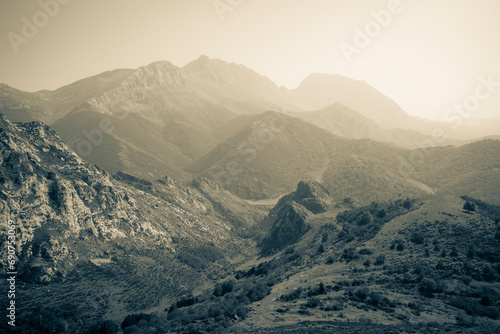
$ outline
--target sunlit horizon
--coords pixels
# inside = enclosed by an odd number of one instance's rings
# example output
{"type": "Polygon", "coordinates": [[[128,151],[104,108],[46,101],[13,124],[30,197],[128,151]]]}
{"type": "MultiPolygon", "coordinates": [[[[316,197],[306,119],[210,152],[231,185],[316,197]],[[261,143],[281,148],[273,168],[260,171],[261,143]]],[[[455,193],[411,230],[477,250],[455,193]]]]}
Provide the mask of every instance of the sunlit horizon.
{"type": "MultiPolygon", "coordinates": [[[[23,37],[24,19],[30,22],[42,9],[37,1],[24,0],[13,3],[1,1],[0,23],[2,58],[0,65],[0,81],[14,88],[26,91],[53,90],[81,79],[119,68],[138,68],[163,59],[181,67],[202,55],[244,65],[287,89],[294,89],[311,73],[337,74],[366,82],[396,102],[409,114],[441,121],[447,110],[474,93],[481,77],[491,77],[500,82],[500,46],[495,32],[500,31],[500,23],[497,19],[500,3],[490,0],[483,0],[472,3],[457,3],[450,0],[435,2],[428,0],[375,1],[361,0],[346,2],[319,0],[313,2],[277,0],[233,1],[232,7],[225,1],[161,1],[157,0],[135,1],[63,1],[32,37],[23,37]],[[12,33],[26,40],[15,44],[12,33]]],[[[470,118],[500,117],[500,88],[472,112],[470,118]]]]}

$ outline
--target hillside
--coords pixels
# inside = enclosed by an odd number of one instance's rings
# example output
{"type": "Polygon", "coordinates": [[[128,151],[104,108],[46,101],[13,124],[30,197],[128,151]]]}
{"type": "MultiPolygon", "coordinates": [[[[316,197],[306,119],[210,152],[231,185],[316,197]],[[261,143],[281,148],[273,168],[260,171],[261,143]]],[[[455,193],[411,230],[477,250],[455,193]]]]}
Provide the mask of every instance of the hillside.
{"type": "Polygon", "coordinates": [[[463,146],[459,148],[437,148],[433,150],[424,151],[425,158],[421,164],[416,164],[415,169],[415,178],[431,187],[442,191],[459,195],[466,195],[477,198],[496,205],[500,205],[500,157],[497,152],[500,152],[500,140],[487,139],[469,144],[463,146]]]}
{"type": "Polygon", "coordinates": [[[105,72],[92,77],[86,78],[52,91],[45,90],[37,92],[31,93],[18,90],[5,85],[0,85],[0,111],[10,120],[14,122],[41,121],[47,124],[51,124],[67,114],[73,109],[89,99],[104,93],[108,90],[115,88],[124,78],[131,74],[132,70],[123,69],[105,72]]]}
{"type": "Polygon", "coordinates": [[[297,99],[307,106],[309,110],[319,110],[329,106],[338,102],[358,112],[365,117],[373,120],[385,129],[397,127],[398,124],[407,120],[408,116],[395,102],[388,98],[365,82],[353,80],[339,75],[332,75],[315,73],[310,75],[305,79],[301,83],[293,92],[297,99]]]}
{"type": "MultiPolygon", "coordinates": [[[[119,317],[129,312],[157,307],[165,299],[178,297],[186,292],[211,283],[216,274],[229,264],[227,258],[251,252],[247,245],[253,241],[241,238],[264,214],[261,209],[249,205],[222,189],[209,198],[195,188],[185,188],[167,176],[152,182],[123,173],[118,174],[114,179],[105,171],[82,160],[63,143],[55,132],[41,122],[12,124],[1,114],[0,139],[1,215],[5,221],[12,219],[16,225],[17,270],[24,287],[19,293],[19,299],[25,301],[19,311],[25,317],[19,322],[27,324],[37,320],[39,312],[54,313],[43,326],[51,326],[63,321],[73,328],[79,325],[73,317],[78,313],[88,326],[103,317],[119,317]],[[63,300],[70,307],[78,310],[68,318],[60,312],[63,300]],[[59,316],[63,317],[54,324],[50,324],[51,319],[59,316]],[[145,273],[149,279],[138,286],[137,282],[144,279],[145,273]],[[179,286],[179,280],[193,278],[179,286]],[[219,202],[230,204],[222,209],[219,202]]],[[[6,268],[6,225],[1,230],[1,267],[6,268]]],[[[203,184],[211,185],[208,181],[200,180],[197,186],[207,194],[211,193],[203,184]]]]}
{"type": "MultiPolygon", "coordinates": [[[[428,143],[433,141],[432,137],[421,133],[417,131],[397,128],[385,129],[376,122],[362,115],[358,112],[346,106],[339,102],[319,110],[315,111],[293,113],[293,115],[308,122],[339,136],[352,139],[372,139],[380,142],[391,143],[402,148],[413,149],[425,147],[428,143]]],[[[438,143],[442,146],[451,145],[461,145],[467,142],[449,138],[445,138],[438,143]]]]}
{"type": "Polygon", "coordinates": [[[180,181],[188,178],[187,174],[180,169],[185,166],[193,160],[184,154],[179,147],[163,139],[163,129],[157,124],[136,115],[128,114],[125,118],[120,115],[107,115],[87,109],[70,114],[53,124],[53,128],[58,131],[61,137],[79,156],[88,161],[98,165],[109,173],[113,174],[121,171],[132,174],[145,179],[152,180],[159,178],[165,175],[171,175],[180,181]]]}
{"type": "MultiPolygon", "coordinates": [[[[498,225],[482,211],[467,213],[461,210],[464,202],[459,197],[439,195],[416,200],[399,200],[389,203],[373,203],[368,206],[346,210],[342,205],[330,207],[325,211],[300,217],[309,227],[296,241],[274,256],[252,260],[239,266],[236,271],[221,279],[214,289],[175,301],[164,312],[127,318],[121,325],[129,330],[144,331],[160,328],[164,331],[214,331],[224,333],[236,332],[303,333],[331,332],[340,333],[396,333],[400,332],[423,333],[495,333],[500,327],[499,281],[500,273],[498,250],[498,225]]],[[[283,198],[282,210],[298,204],[290,204],[289,200],[298,196],[302,189],[308,185],[319,189],[317,183],[303,182],[296,191],[283,198]]]]}
{"type": "MultiPolygon", "coordinates": [[[[311,74],[294,91],[278,86],[269,79],[244,66],[202,56],[180,68],[165,60],[135,69],[121,69],[86,78],[52,91],[24,92],[0,84],[0,217],[15,224],[17,320],[19,333],[332,333],[500,333],[500,143],[494,130],[499,119],[481,120],[469,119],[462,127],[408,116],[395,102],[365,82],[327,74],[311,74]],[[441,130],[447,138],[436,143],[432,137],[433,130],[441,130]]],[[[9,262],[8,224],[0,226],[0,267],[6,271],[9,262]]],[[[0,286],[9,289],[6,273],[0,286]]]]}
{"type": "MultiPolygon", "coordinates": [[[[393,101],[366,83],[339,76],[312,73],[294,90],[279,87],[269,79],[242,65],[202,56],[180,68],[167,61],[160,61],[135,69],[121,69],[102,73],[73,83],[52,91],[47,90],[31,93],[20,91],[5,85],[0,86],[0,110],[12,121],[42,121],[53,126],[60,134],[62,139],[83,158],[113,174],[120,170],[151,181],[169,173],[184,182],[192,177],[182,171],[187,165],[209,153],[252,122],[251,117],[272,110],[295,116],[339,136],[351,139],[370,139],[412,149],[426,146],[435,129],[443,129],[447,138],[438,145],[459,145],[487,134],[495,135],[491,128],[485,133],[487,121],[471,122],[455,130],[450,124],[410,117],[393,101]],[[88,133],[102,138],[88,144],[88,133]],[[83,145],[87,148],[78,150],[75,145],[83,145]]],[[[312,178],[306,174],[300,178],[312,178]]]]}
{"type": "Polygon", "coordinates": [[[330,150],[336,143],[344,140],[301,120],[276,112],[266,112],[256,117],[251,117],[251,122],[208,154],[194,162],[187,170],[191,172],[208,178],[212,178],[226,189],[242,198],[249,199],[259,199],[272,198],[289,191],[303,178],[309,178],[314,179],[321,176],[321,171],[327,163],[330,150]]]}

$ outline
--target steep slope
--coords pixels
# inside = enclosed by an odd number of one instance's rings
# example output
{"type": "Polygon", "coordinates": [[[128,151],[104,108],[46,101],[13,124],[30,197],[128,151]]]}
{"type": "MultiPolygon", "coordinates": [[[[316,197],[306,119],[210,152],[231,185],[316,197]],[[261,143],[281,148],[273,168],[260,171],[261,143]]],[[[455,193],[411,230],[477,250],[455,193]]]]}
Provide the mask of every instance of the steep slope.
{"type": "Polygon", "coordinates": [[[306,221],[307,219],[312,213],[303,206],[295,202],[290,202],[283,205],[276,214],[276,218],[267,236],[260,242],[261,251],[263,255],[269,255],[286,247],[295,243],[310,229],[310,225],[306,221]]]}
{"type": "Polygon", "coordinates": [[[329,191],[316,181],[300,181],[295,191],[282,197],[265,218],[260,225],[264,231],[269,230],[258,245],[261,249],[261,254],[268,255],[275,253],[285,247],[295,243],[312,227],[305,221],[311,216],[326,211],[332,203],[332,200],[329,191]]]}
{"type": "Polygon", "coordinates": [[[433,132],[437,129],[441,129],[451,141],[444,144],[454,144],[458,140],[468,140],[480,137],[486,134],[493,135],[499,132],[491,126],[484,126],[488,123],[495,124],[499,121],[494,119],[480,122],[466,122],[457,127],[455,122],[433,121],[409,115],[394,101],[363,81],[359,81],[344,77],[340,75],[335,75],[314,73],[309,76],[295,89],[291,91],[296,100],[302,103],[309,110],[319,110],[338,102],[358,112],[365,117],[376,122],[383,130],[399,129],[416,131],[426,136],[433,136],[433,132]]]}
{"type": "Polygon", "coordinates": [[[236,327],[245,328],[251,324],[256,328],[276,327],[275,333],[285,330],[281,323],[288,324],[289,331],[303,327],[291,325],[297,323],[297,318],[318,331],[328,325],[335,325],[335,332],[343,333],[342,326],[336,322],[365,324],[359,331],[371,333],[375,323],[386,326],[385,332],[396,330],[399,325],[416,333],[434,332],[471,333],[479,332],[486,333],[498,331],[498,278],[498,242],[495,238],[495,222],[480,212],[471,215],[462,211],[463,200],[456,197],[439,195],[415,202],[406,209],[403,200],[386,205],[378,204],[343,212],[332,225],[331,216],[313,215],[304,222],[319,228],[310,230],[292,248],[288,248],[275,257],[265,259],[253,268],[268,268],[265,274],[268,281],[279,279],[279,283],[273,285],[271,292],[252,307],[253,313],[236,327]],[[367,214],[374,218],[362,224],[355,218],[367,214]],[[337,231],[335,224],[342,228],[337,231]]]}
{"type": "Polygon", "coordinates": [[[111,173],[121,170],[145,178],[154,179],[166,173],[182,179],[187,178],[179,169],[191,161],[207,153],[219,144],[217,129],[241,113],[255,113],[270,108],[281,108],[286,105],[285,98],[288,94],[274,85],[270,80],[242,66],[203,57],[183,67],[179,68],[166,61],[157,62],[133,71],[115,87],[97,96],[91,98],[54,123],[54,128],[61,133],[62,138],[73,146],[86,139],[84,132],[99,128],[98,124],[105,118],[111,120],[113,132],[103,133],[104,139],[99,145],[93,145],[91,152],[83,157],[101,166],[111,173]]]}
{"type": "Polygon", "coordinates": [[[298,117],[339,136],[355,139],[370,138],[381,141],[387,141],[387,136],[383,137],[383,132],[377,123],[363,116],[357,112],[341,103],[337,102],[322,109],[315,111],[302,112],[294,113],[294,116],[298,117]]]}
{"type": "MultiPolygon", "coordinates": [[[[148,317],[129,318],[125,325],[127,331],[146,332],[156,330],[167,332],[187,331],[196,332],[208,331],[253,333],[257,332],[276,333],[398,333],[402,332],[423,333],[496,333],[499,329],[500,306],[498,242],[500,231],[493,220],[483,211],[468,214],[462,210],[463,200],[455,196],[437,195],[418,200],[399,200],[389,203],[373,203],[367,206],[344,211],[334,207],[315,215],[303,211],[304,207],[293,201],[289,202],[282,207],[284,214],[274,230],[276,237],[285,242],[299,235],[297,242],[285,246],[275,255],[250,260],[227,274],[215,288],[173,302],[166,312],[158,312],[148,317]]],[[[303,182],[313,189],[319,190],[317,183],[303,182]]]]}
{"type": "Polygon", "coordinates": [[[389,145],[368,140],[348,140],[334,135],[297,118],[275,112],[268,112],[258,116],[242,116],[230,122],[231,126],[224,133],[225,137],[232,131],[238,131],[208,154],[192,163],[187,171],[212,179],[228,190],[243,198],[250,199],[273,198],[292,190],[301,179],[311,179],[321,181],[336,201],[340,202],[345,198],[350,196],[356,204],[369,203],[374,200],[389,200],[399,198],[400,194],[418,195],[428,192],[428,187],[418,184],[412,177],[399,178],[396,185],[389,187],[388,175],[398,175],[401,159],[406,159],[409,152],[389,145]]]}
{"type": "Polygon", "coordinates": [[[493,204],[500,205],[500,140],[495,140],[489,139],[465,145],[459,148],[437,148],[433,151],[429,150],[424,150],[422,156],[426,158],[419,164],[415,164],[415,179],[419,180],[433,188],[460,196],[465,195],[480,199],[493,204]]]}
{"type": "MultiPolygon", "coordinates": [[[[307,112],[299,112],[293,113],[293,115],[330,132],[336,135],[352,139],[372,139],[377,141],[390,143],[408,149],[412,149],[424,147],[432,140],[431,136],[425,135],[417,131],[396,128],[392,129],[384,129],[375,122],[341,103],[337,102],[320,110],[307,112]]],[[[445,138],[438,143],[443,146],[450,145],[458,145],[465,144],[465,142],[449,138],[445,138]]]]}
{"type": "Polygon", "coordinates": [[[329,153],[336,143],[344,140],[303,121],[280,113],[270,111],[249,119],[251,122],[208,154],[194,162],[188,170],[192,172],[212,179],[241,198],[254,199],[272,198],[292,190],[301,179],[314,179],[321,175],[321,170],[327,165],[329,153]]]}
{"type": "Polygon", "coordinates": [[[205,56],[201,56],[196,60],[188,64],[182,68],[191,78],[194,86],[206,95],[212,96],[213,99],[218,99],[218,106],[231,106],[231,110],[246,114],[259,113],[264,110],[273,109],[282,109],[289,108],[292,110],[300,110],[291,93],[284,87],[280,88],[268,78],[257,73],[241,64],[229,63],[216,59],[211,59],[205,56]]]}
{"type": "Polygon", "coordinates": [[[426,185],[415,181],[415,174],[405,173],[408,159],[409,151],[393,147],[370,140],[357,140],[334,150],[328,165],[322,176],[321,182],[330,192],[335,201],[340,202],[349,197],[357,205],[365,205],[375,201],[387,202],[405,196],[418,196],[433,192],[426,185]]]}
{"type": "Polygon", "coordinates": [[[294,96],[312,110],[319,110],[335,103],[339,102],[356,111],[366,117],[375,121],[384,128],[391,128],[396,127],[398,123],[406,121],[408,117],[406,113],[393,101],[363,81],[358,81],[337,75],[320,74],[316,73],[308,76],[293,92],[294,96]]]}
{"type": "MultiPolygon", "coordinates": [[[[448,139],[437,144],[463,144],[452,137],[472,139],[471,128],[467,124],[455,130],[450,124],[432,122],[406,115],[396,103],[367,84],[340,76],[315,74],[310,76],[294,91],[278,87],[268,79],[243,66],[203,56],[181,68],[163,60],[135,70],[116,70],[78,81],[57,90],[32,93],[21,92],[4,85],[0,87],[0,109],[13,121],[42,120],[52,123],[61,136],[80,156],[112,173],[122,171],[152,180],[168,174],[180,180],[188,180],[192,177],[182,169],[193,170],[203,175],[223,173],[225,178],[239,170],[233,162],[247,164],[242,160],[229,158],[230,166],[190,168],[184,168],[208,154],[212,157],[221,155],[223,150],[233,150],[224,146],[239,135],[257,143],[243,149],[249,160],[258,152],[269,155],[265,174],[276,173],[269,164],[272,156],[282,161],[278,164],[283,167],[285,147],[276,155],[260,150],[274,145],[262,144],[248,128],[260,119],[260,113],[266,110],[277,110],[292,114],[336,134],[350,138],[366,138],[393,143],[411,149],[428,145],[429,137],[435,129],[442,129],[448,139]],[[315,112],[299,113],[305,106],[327,107],[315,112]]],[[[286,178],[272,182],[269,177],[262,180],[263,184],[253,186],[264,190],[240,189],[237,194],[250,198],[261,198],[280,195],[279,191],[288,192],[299,179],[319,177],[325,165],[317,158],[326,151],[315,139],[306,139],[303,132],[294,140],[289,138],[288,142],[305,154],[298,159],[297,151],[288,158],[296,165],[289,170],[296,176],[282,189],[273,187],[286,178]],[[318,154],[309,152],[308,144],[319,149],[318,154]],[[275,191],[264,189],[268,180],[275,191]]],[[[314,136],[325,137],[324,133],[317,132],[314,136]]]]}
{"type": "Polygon", "coordinates": [[[10,120],[16,122],[39,121],[49,124],[51,124],[68,113],[73,109],[89,99],[99,95],[117,86],[122,80],[133,72],[133,70],[122,69],[106,72],[87,78],[78,81],[53,91],[44,90],[32,93],[20,91],[0,83],[0,111],[10,120]]]}
{"type": "Polygon", "coordinates": [[[168,197],[158,195],[159,191],[153,193],[126,186],[122,183],[112,181],[105,171],[83,161],[62,143],[56,133],[41,123],[28,123],[13,125],[1,115],[1,170],[2,216],[5,220],[14,219],[19,227],[17,248],[18,246],[22,266],[20,271],[36,280],[49,280],[68,271],[75,261],[87,259],[104,247],[107,242],[118,243],[129,236],[134,236],[132,243],[160,243],[166,247],[172,247],[172,238],[194,238],[218,243],[231,238],[231,225],[219,216],[214,216],[211,202],[200,194],[195,195],[170,180],[166,185],[170,193],[168,197]],[[96,251],[88,254],[82,251],[89,239],[98,244],[96,251]],[[157,209],[150,211],[152,205],[157,209]]]}
{"type": "MultiPolygon", "coordinates": [[[[39,122],[13,124],[0,114],[0,216],[4,221],[13,220],[16,227],[16,271],[23,288],[15,292],[23,302],[18,308],[20,325],[41,328],[53,328],[64,325],[71,332],[91,325],[103,318],[117,319],[129,312],[165,307],[163,303],[204,286],[210,286],[219,272],[230,266],[228,259],[232,256],[239,256],[240,260],[255,252],[249,246],[254,242],[245,238],[265,213],[260,207],[256,207],[219,188],[208,180],[198,179],[195,188],[182,186],[169,176],[151,182],[120,172],[113,178],[103,170],[82,160],[64,144],[53,130],[39,122]],[[61,313],[61,305],[75,313],[61,313]],[[76,313],[83,323],[77,322],[76,313]],[[47,312],[53,315],[46,317],[47,312]]],[[[1,262],[0,266],[5,269],[7,265],[7,224],[0,229],[1,262]]]]}
{"type": "Polygon", "coordinates": [[[43,93],[33,93],[21,91],[4,84],[0,84],[0,111],[8,117],[12,122],[25,122],[37,120],[50,120],[55,113],[54,107],[51,102],[46,99],[43,93]]]}
{"type": "Polygon", "coordinates": [[[72,113],[53,124],[54,128],[71,148],[82,158],[101,167],[112,174],[122,171],[150,180],[156,179],[166,175],[170,175],[178,180],[185,180],[190,177],[180,169],[193,160],[185,155],[178,146],[164,140],[162,127],[138,115],[132,114],[113,114],[107,115],[90,109],[82,110],[72,113]]]}

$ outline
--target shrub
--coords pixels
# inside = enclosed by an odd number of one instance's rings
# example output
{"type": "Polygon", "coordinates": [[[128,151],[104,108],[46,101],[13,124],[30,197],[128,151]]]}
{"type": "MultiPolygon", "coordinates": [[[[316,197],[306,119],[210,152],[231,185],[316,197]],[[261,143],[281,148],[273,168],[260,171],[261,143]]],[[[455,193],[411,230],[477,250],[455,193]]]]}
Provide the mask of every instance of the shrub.
{"type": "Polygon", "coordinates": [[[344,198],[343,203],[346,207],[353,208],[354,204],[352,198],[348,197],[346,198],[344,198]]]}
{"type": "Polygon", "coordinates": [[[474,246],[471,245],[468,249],[467,254],[467,258],[472,259],[476,257],[477,256],[474,246]]]}
{"type": "Polygon", "coordinates": [[[281,300],[279,301],[287,302],[299,299],[302,294],[303,290],[302,287],[298,287],[297,289],[285,295],[281,295],[279,299],[281,300]]]}
{"type": "Polygon", "coordinates": [[[308,290],[307,294],[309,297],[313,296],[326,294],[326,288],[322,281],[316,288],[314,288],[310,287],[309,292],[308,290]]]}
{"type": "Polygon", "coordinates": [[[125,330],[124,329],[131,326],[136,324],[137,323],[142,320],[144,320],[148,322],[152,319],[152,315],[148,314],[141,313],[139,314],[131,314],[126,316],[123,321],[121,325],[121,329],[125,330]]]}
{"type": "Polygon", "coordinates": [[[456,247],[454,246],[453,246],[450,253],[450,256],[454,257],[458,257],[458,251],[456,247]]]}
{"type": "Polygon", "coordinates": [[[424,268],[423,268],[422,264],[419,263],[414,266],[414,271],[416,275],[417,273],[417,275],[423,272],[424,268]]]}
{"type": "Polygon", "coordinates": [[[412,208],[412,204],[411,200],[407,198],[403,203],[403,207],[408,210],[410,210],[412,208]]]}
{"type": "Polygon", "coordinates": [[[347,262],[349,262],[358,259],[358,257],[356,253],[355,252],[354,248],[347,248],[343,250],[342,258],[347,262]]]}
{"type": "Polygon", "coordinates": [[[207,314],[209,318],[215,318],[220,316],[223,315],[223,311],[221,307],[217,305],[212,305],[208,310],[207,314]]]}
{"type": "Polygon", "coordinates": [[[430,278],[425,278],[420,282],[419,287],[419,291],[426,296],[432,296],[433,293],[437,291],[438,286],[435,280],[430,278]]]}
{"type": "Polygon", "coordinates": [[[476,206],[474,202],[468,201],[466,201],[463,207],[463,211],[464,210],[468,212],[477,210],[476,209],[476,206]]]}
{"type": "Polygon", "coordinates": [[[325,294],[326,292],[326,288],[323,282],[320,282],[320,283],[318,287],[318,293],[321,294],[325,294]]]}
{"type": "Polygon", "coordinates": [[[444,270],[446,268],[444,262],[445,261],[440,260],[436,265],[436,269],[439,270],[444,270]]]}
{"type": "Polygon", "coordinates": [[[247,296],[249,300],[253,302],[258,301],[262,299],[270,293],[271,289],[268,285],[259,282],[255,284],[255,285],[251,290],[247,292],[247,296]]]}
{"type": "Polygon", "coordinates": [[[383,209],[379,210],[376,214],[376,217],[382,219],[386,217],[387,213],[385,209],[383,209]]]}
{"type": "Polygon", "coordinates": [[[370,294],[370,290],[367,288],[363,288],[358,290],[353,294],[360,300],[366,300],[370,294]]]}
{"type": "Polygon", "coordinates": [[[357,225],[362,226],[369,224],[373,222],[373,218],[371,214],[367,211],[364,211],[359,217],[358,222],[357,220],[357,225]]]}
{"type": "Polygon", "coordinates": [[[497,229],[494,236],[496,240],[500,240],[500,229],[497,229]]]}
{"type": "Polygon", "coordinates": [[[217,296],[218,297],[223,296],[227,293],[232,292],[234,288],[234,281],[230,280],[226,280],[228,281],[225,281],[221,284],[217,284],[214,289],[213,295],[217,296]]]}
{"type": "Polygon", "coordinates": [[[115,323],[109,320],[106,320],[95,329],[95,332],[99,334],[116,334],[120,332],[120,326],[119,326],[115,323]]]}
{"type": "Polygon", "coordinates": [[[483,269],[483,280],[487,282],[493,282],[497,280],[497,274],[489,265],[485,265],[483,269]]]}
{"type": "Polygon", "coordinates": [[[410,240],[414,243],[417,244],[424,244],[425,240],[425,239],[424,235],[418,232],[415,232],[412,236],[410,240]]]}
{"type": "Polygon", "coordinates": [[[365,248],[360,250],[359,249],[359,254],[362,255],[369,255],[374,254],[372,253],[374,252],[369,249],[365,248]]]}
{"type": "Polygon", "coordinates": [[[383,265],[385,262],[385,258],[386,258],[384,254],[382,254],[377,256],[374,264],[377,265],[383,265]]]}
{"type": "Polygon", "coordinates": [[[308,308],[315,308],[321,304],[321,301],[317,298],[310,298],[305,305],[308,308]]]}
{"type": "Polygon", "coordinates": [[[344,307],[342,303],[336,303],[334,304],[325,306],[323,309],[323,310],[328,312],[329,311],[339,311],[343,310],[344,307]]]}

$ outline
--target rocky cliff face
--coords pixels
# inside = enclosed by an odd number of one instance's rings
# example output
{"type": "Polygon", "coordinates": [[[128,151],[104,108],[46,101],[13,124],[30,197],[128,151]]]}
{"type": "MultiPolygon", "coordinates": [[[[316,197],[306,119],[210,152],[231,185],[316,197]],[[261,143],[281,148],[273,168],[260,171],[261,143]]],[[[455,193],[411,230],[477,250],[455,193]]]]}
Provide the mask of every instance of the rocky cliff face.
{"type": "MultiPolygon", "coordinates": [[[[96,166],[83,161],[62,142],[54,131],[42,123],[37,122],[13,124],[0,114],[0,219],[6,223],[11,218],[17,225],[16,237],[19,271],[28,280],[46,282],[65,275],[77,261],[83,261],[105,254],[109,248],[131,243],[137,247],[158,244],[171,249],[175,247],[172,240],[188,239],[203,243],[213,243],[222,246],[238,243],[231,224],[224,216],[216,213],[213,203],[196,190],[182,187],[169,178],[164,178],[154,182],[128,178],[123,175],[114,181],[109,174],[96,166]]],[[[1,245],[1,262],[6,260],[5,252],[7,248],[1,245]]],[[[7,233],[3,225],[0,234],[7,233]]],[[[1,239],[4,243],[8,239],[2,235],[1,239]]]]}
{"type": "Polygon", "coordinates": [[[308,210],[315,214],[320,213],[326,211],[327,207],[332,203],[331,196],[328,190],[324,186],[319,183],[315,181],[300,181],[295,191],[287,195],[283,196],[277,204],[276,207],[280,208],[279,207],[291,201],[293,201],[304,206],[308,210]]]}
{"type": "Polygon", "coordinates": [[[88,105],[92,108],[106,114],[110,114],[122,111],[139,113],[154,120],[161,119],[161,113],[176,101],[169,101],[172,91],[183,90],[188,84],[188,77],[181,69],[166,61],[160,61],[138,69],[123,80],[119,86],[87,101],[88,105]]]}
{"type": "Polygon", "coordinates": [[[312,215],[326,211],[328,207],[332,202],[330,194],[327,189],[317,182],[313,181],[300,181],[295,191],[281,198],[262,223],[265,229],[271,225],[269,232],[264,238],[260,244],[262,254],[268,255],[280,250],[287,246],[296,242],[311,228],[306,219],[312,215]]]}
{"type": "Polygon", "coordinates": [[[269,255],[282,249],[287,246],[295,243],[310,229],[310,225],[306,221],[307,219],[312,213],[300,204],[292,201],[283,205],[277,213],[277,216],[268,234],[260,244],[263,255],[269,255]]]}

